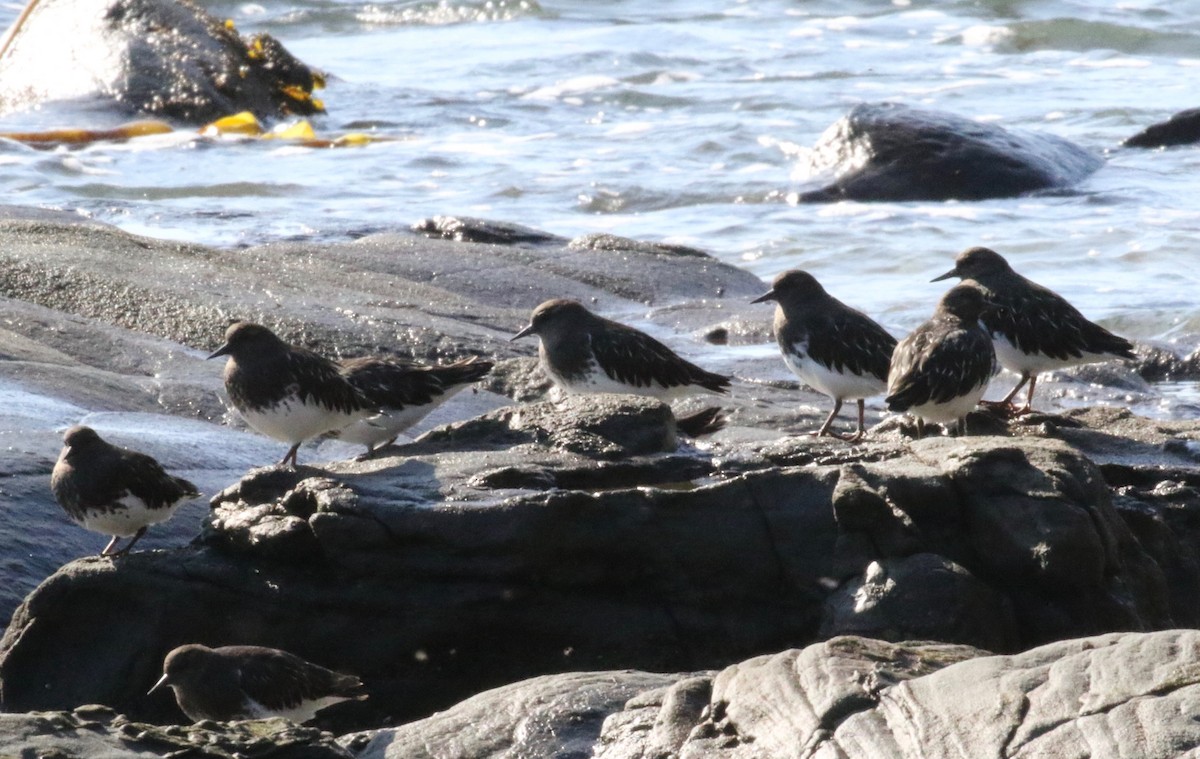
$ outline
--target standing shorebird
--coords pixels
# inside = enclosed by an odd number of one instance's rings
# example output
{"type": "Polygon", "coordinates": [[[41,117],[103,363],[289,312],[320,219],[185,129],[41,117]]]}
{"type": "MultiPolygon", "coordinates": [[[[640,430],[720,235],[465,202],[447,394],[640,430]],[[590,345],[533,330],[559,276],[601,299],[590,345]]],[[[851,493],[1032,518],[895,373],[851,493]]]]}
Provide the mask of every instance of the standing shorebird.
{"type": "Polygon", "coordinates": [[[230,646],[211,648],[198,644],[188,644],[172,649],[164,659],[162,676],[147,694],[152,693],[164,685],[171,687],[180,708],[189,719],[224,721],[281,717],[300,723],[310,720],[322,709],[337,703],[367,698],[359,678],[330,670],[278,649],[255,646],[230,646]]]}
{"type": "Polygon", "coordinates": [[[51,489],[58,503],[75,523],[87,529],[112,537],[100,556],[124,556],[145,533],[149,525],[167,521],[182,503],[200,496],[197,488],[187,480],[167,474],[156,460],[147,455],[115,446],[105,441],[91,427],[75,426],[65,432],[64,444],[51,476],[51,489]],[[123,549],[113,551],[121,537],[133,537],[123,549]]]}
{"type": "Polygon", "coordinates": [[[998,361],[1005,368],[1019,375],[1021,380],[999,404],[1017,415],[1030,413],[1038,373],[1117,358],[1134,359],[1131,343],[1087,319],[1060,295],[1027,279],[1015,272],[1001,255],[988,248],[972,247],[958,255],[953,269],[932,280],[937,281],[955,277],[978,284],[984,291],[989,303],[982,320],[993,342],[998,361]],[[1016,409],[1013,399],[1028,381],[1029,387],[1024,408],[1016,409]]]}
{"type": "MultiPolygon", "coordinates": [[[[542,303],[533,310],[529,324],[510,339],[515,340],[533,334],[540,338],[539,356],[542,368],[554,383],[564,391],[572,393],[615,393],[651,396],[668,403],[679,398],[699,392],[722,394],[728,392],[731,380],[726,376],[707,371],[684,359],[658,340],[636,329],[592,313],[575,300],[553,299],[542,303]]],[[[680,428],[692,436],[715,430],[720,409],[707,409],[676,421],[680,428]]]]}
{"type": "Polygon", "coordinates": [[[932,317],[897,344],[890,365],[886,402],[890,411],[912,413],[917,419],[917,437],[923,436],[925,421],[943,424],[956,423],[959,435],[966,433],[965,417],[977,404],[997,368],[992,342],[980,324],[980,317],[987,305],[982,290],[970,282],[954,286],[944,294],[932,317]]]}
{"type": "Polygon", "coordinates": [[[851,442],[859,441],[865,433],[865,398],[883,393],[886,389],[890,360],[897,341],[876,322],[827,293],[816,279],[805,271],[791,270],[777,275],[769,291],[751,302],[776,301],[774,330],[784,361],[790,369],[808,385],[834,401],[833,409],[815,435],[820,436],[831,434],[851,442]],[[830,433],[830,428],[846,399],[856,399],[858,407],[858,428],[852,436],[830,433]]]}
{"type": "Polygon", "coordinates": [[[382,413],[379,417],[358,421],[335,433],[342,441],[366,445],[368,456],[379,448],[391,444],[399,434],[418,422],[439,406],[468,386],[484,377],[493,367],[493,362],[472,357],[445,365],[423,366],[388,357],[363,357],[342,360],[339,365],[342,375],[382,413]]]}
{"type": "Polygon", "coordinates": [[[378,415],[378,408],[343,376],[334,362],[309,350],[287,344],[263,325],[241,321],[229,325],[225,335],[225,344],[207,358],[229,356],[224,371],[225,387],[234,406],[254,430],[292,445],[279,464],[295,466],[298,449],[302,442],[319,435],[343,429],[354,423],[378,415]]]}

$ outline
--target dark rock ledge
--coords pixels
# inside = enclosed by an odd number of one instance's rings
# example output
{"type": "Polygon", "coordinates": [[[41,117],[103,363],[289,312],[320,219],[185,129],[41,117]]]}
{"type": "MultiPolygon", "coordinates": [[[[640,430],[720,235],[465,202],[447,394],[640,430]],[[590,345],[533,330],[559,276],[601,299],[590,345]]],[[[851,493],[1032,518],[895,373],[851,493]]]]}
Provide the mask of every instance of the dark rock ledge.
{"type": "Polygon", "coordinates": [[[932,639],[1001,652],[1115,630],[1146,631],[1196,623],[1200,565],[1195,560],[1196,469],[1165,443],[1200,438],[1200,425],[1152,425],[1115,412],[1085,411],[1012,428],[1013,435],[908,442],[889,432],[855,449],[799,437],[740,447],[674,450],[669,418],[657,402],[608,397],[505,409],[441,429],[417,443],[367,462],[256,471],[215,498],[210,526],[193,547],[136,554],[118,562],[89,558],[70,563],[41,585],[17,612],[0,647],[2,702],[9,711],[65,709],[80,703],[104,703],[138,721],[178,720],[171,700],[144,697],[166,651],[184,641],[261,643],[281,647],[364,676],[373,698],[327,711],[322,725],[334,730],[405,722],[489,688],[544,673],[622,668],[671,672],[712,669],[763,653],[848,633],[892,640],[932,639]],[[1109,436],[1096,423],[1129,430],[1119,458],[1102,455],[1109,436]],[[1105,476],[1122,481],[1116,500],[1105,476]],[[623,426],[595,422],[620,417],[623,426]]]}
{"type": "MultiPolygon", "coordinates": [[[[323,463],[309,451],[296,471],[242,468],[215,497],[201,534],[188,546],[68,562],[26,596],[0,642],[1,736],[23,750],[88,754],[69,740],[95,737],[117,756],[192,750],[136,743],[145,725],[183,721],[168,695],[146,696],[166,651],[183,641],[274,645],[363,677],[372,698],[330,709],[294,745],[283,755],[720,757],[1045,756],[1086,744],[1096,756],[1162,756],[1200,746],[1186,706],[1194,698],[1196,633],[1159,631],[1199,626],[1200,422],[1153,422],[1122,410],[1095,407],[1004,422],[978,413],[970,426],[993,434],[911,441],[886,421],[861,446],[780,433],[814,427],[823,409],[793,387],[739,379],[729,400],[730,428],[699,444],[678,438],[670,411],[655,401],[614,397],[514,404],[494,394],[495,405],[367,461],[323,463]],[[122,718],[71,710],[99,702],[122,718]]],[[[478,349],[503,359],[490,390],[521,399],[541,395],[527,347],[507,343],[532,304],[553,293],[598,300],[605,311],[638,314],[695,341],[719,324],[748,339],[766,314],[743,304],[762,284],[714,260],[624,241],[467,243],[390,233],[343,246],[280,245],[235,252],[141,240],[98,225],[16,213],[0,221],[1,377],[93,409],[158,410],[160,418],[220,419],[216,367],[201,360],[230,315],[266,319],[297,341],[359,352],[388,348],[425,358],[478,349]]],[[[44,485],[58,440],[34,436],[4,482],[26,513],[53,513],[44,485]]],[[[244,726],[154,729],[216,751],[241,752],[244,726]]],[[[28,545],[68,528],[27,524],[13,534],[28,545]]]]}

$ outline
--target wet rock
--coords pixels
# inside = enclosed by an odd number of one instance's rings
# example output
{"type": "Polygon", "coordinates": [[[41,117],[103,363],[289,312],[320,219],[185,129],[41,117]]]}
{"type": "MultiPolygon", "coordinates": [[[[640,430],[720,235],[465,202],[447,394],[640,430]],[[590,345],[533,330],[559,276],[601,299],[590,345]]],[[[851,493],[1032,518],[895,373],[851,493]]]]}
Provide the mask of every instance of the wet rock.
{"type": "MultiPolygon", "coordinates": [[[[533,346],[508,342],[536,305],[552,297],[568,297],[612,311],[628,310],[644,316],[646,303],[657,308],[692,300],[701,325],[720,318],[725,300],[740,308],[763,287],[755,276],[712,259],[632,249],[623,254],[557,245],[521,246],[458,242],[404,233],[381,233],[343,244],[278,243],[234,251],[141,238],[98,223],[11,209],[0,215],[0,295],[211,352],[219,345],[224,327],[236,318],[261,321],[287,340],[333,356],[391,353],[427,361],[482,354],[501,359],[531,354],[533,346]]],[[[692,330],[682,314],[663,311],[665,317],[692,330]]]]}
{"type": "Polygon", "coordinates": [[[834,124],[821,136],[810,157],[811,173],[832,172],[837,178],[825,188],[800,194],[801,201],[858,200],[862,201],[971,200],[1017,196],[1031,192],[1071,187],[1104,165],[1100,156],[1053,135],[1014,132],[993,124],[975,121],[947,113],[917,109],[894,103],[871,103],[855,106],[846,117],[834,124]]]}
{"type": "Polygon", "coordinates": [[[1188,109],[1175,114],[1165,121],[1154,124],[1125,140],[1122,144],[1126,147],[1157,148],[1196,143],[1200,139],[1200,109],[1188,109]]]}
{"type": "Polygon", "coordinates": [[[1194,351],[1186,355],[1180,355],[1169,345],[1140,344],[1134,347],[1137,357],[1136,368],[1139,375],[1144,379],[1151,382],[1196,380],[1200,379],[1200,351],[1194,351]]]}
{"type": "Polygon", "coordinates": [[[58,100],[95,99],[122,112],[160,116],[191,124],[201,124],[242,111],[250,111],[263,120],[291,114],[307,115],[324,111],[319,101],[312,98],[313,88],[321,86],[324,78],[291,55],[278,40],[266,34],[244,39],[232,28],[186,0],[40,0],[19,21],[0,58],[0,112],[27,110],[58,100]]]}

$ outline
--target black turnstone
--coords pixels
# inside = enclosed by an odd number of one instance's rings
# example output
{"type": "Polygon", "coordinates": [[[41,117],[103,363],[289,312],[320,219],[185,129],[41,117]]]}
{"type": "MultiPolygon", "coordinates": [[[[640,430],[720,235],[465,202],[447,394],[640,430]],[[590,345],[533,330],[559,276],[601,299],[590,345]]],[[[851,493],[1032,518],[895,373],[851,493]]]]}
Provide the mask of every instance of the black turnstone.
{"type": "Polygon", "coordinates": [[[310,720],[323,708],[349,700],[363,700],[367,696],[358,677],[329,670],[285,651],[260,646],[228,646],[213,648],[198,644],[188,644],[172,649],[164,659],[162,676],[148,692],[152,693],[164,685],[171,687],[180,708],[189,719],[223,721],[280,717],[300,723],[310,720]]]}
{"type": "MultiPolygon", "coordinates": [[[[542,303],[532,311],[530,323],[510,339],[516,340],[532,334],[540,338],[540,365],[556,386],[565,392],[582,394],[601,393],[635,394],[657,398],[667,403],[697,392],[728,393],[730,377],[707,371],[684,359],[658,340],[639,330],[592,313],[575,300],[553,299],[542,303]]],[[[693,436],[719,430],[724,422],[718,409],[705,409],[688,417],[677,418],[678,429],[693,436]]]]}
{"type": "Polygon", "coordinates": [[[897,340],[872,319],[830,295],[812,275],[800,270],[791,270],[777,275],[770,291],[751,302],[776,301],[774,330],[785,364],[808,385],[834,401],[833,409],[815,435],[827,435],[845,399],[856,399],[858,407],[858,428],[853,435],[835,435],[851,442],[861,439],[865,433],[865,398],[883,393],[887,388],[889,364],[897,340]]]}
{"type": "Polygon", "coordinates": [[[344,377],[334,362],[312,351],[286,343],[265,326],[240,320],[229,326],[225,335],[225,344],[207,358],[229,356],[224,371],[224,383],[231,401],[250,427],[268,436],[292,445],[279,465],[295,464],[298,448],[304,440],[342,429],[356,422],[379,414],[378,408],[344,377]]]}
{"type": "Polygon", "coordinates": [[[147,455],[115,446],[105,441],[89,426],[74,426],[64,434],[64,444],[51,476],[51,489],[56,499],[72,521],[87,529],[111,536],[111,540],[101,552],[100,556],[120,556],[126,554],[147,530],[147,526],[168,520],[183,502],[200,496],[197,488],[187,480],[167,474],[155,459],[147,455]],[[133,537],[123,549],[113,550],[121,537],[133,537]]]}
{"type": "Polygon", "coordinates": [[[1030,412],[1038,373],[1117,358],[1134,359],[1131,343],[1087,319],[1060,295],[1027,279],[1015,272],[1001,255],[986,247],[971,247],[957,256],[954,268],[932,281],[938,281],[953,277],[977,283],[984,291],[989,303],[982,320],[993,341],[998,361],[1005,368],[1019,375],[1021,380],[999,404],[1017,415],[1030,412]],[[1024,408],[1016,409],[1013,399],[1027,382],[1030,386],[1024,408]]]}
{"type": "Polygon", "coordinates": [[[342,441],[366,445],[368,455],[378,448],[391,444],[399,434],[418,422],[439,406],[468,386],[484,377],[493,368],[493,362],[472,357],[445,365],[425,366],[391,357],[362,357],[342,360],[339,365],[342,375],[383,413],[379,417],[356,422],[336,433],[342,441]]]}
{"type": "Polygon", "coordinates": [[[980,324],[980,316],[987,304],[982,290],[973,284],[963,283],[952,288],[944,294],[931,318],[898,343],[891,358],[886,403],[890,411],[912,413],[917,419],[918,437],[922,436],[925,421],[943,424],[956,422],[959,434],[965,434],[965,417],[977,404],[997,368],[992,342],[980,324]]]}

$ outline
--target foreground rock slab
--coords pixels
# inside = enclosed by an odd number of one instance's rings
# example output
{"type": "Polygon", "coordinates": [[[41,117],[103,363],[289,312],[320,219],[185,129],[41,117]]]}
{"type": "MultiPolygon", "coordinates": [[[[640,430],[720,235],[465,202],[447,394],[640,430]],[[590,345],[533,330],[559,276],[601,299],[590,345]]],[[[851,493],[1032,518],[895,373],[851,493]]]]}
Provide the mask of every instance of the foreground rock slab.
{"type": "Polygon", "coordinates": [[[1200,748],[1200,722],[1192,718],[1200,695],[1200,631],[1174,630],[1153,633],[1110,634],[1055,643],[1010,656],[998,656],[970,647],[931,643],[891,644],[859,637],[840,637],[802,649],[754,658],[715,672],[668,676],[634,672],[577,673],[539,678],[483,693],[442,713],[401,727],[342,738],[360,759],[525,757],[591,756],[597,759],[640,759],[671,756],[681,759],[1008,759],[1012,757],[1102,756],[1111,759],[1169,759],[1200,748]],[[561,726],[561,738],[547,740],[561,726]]]}

